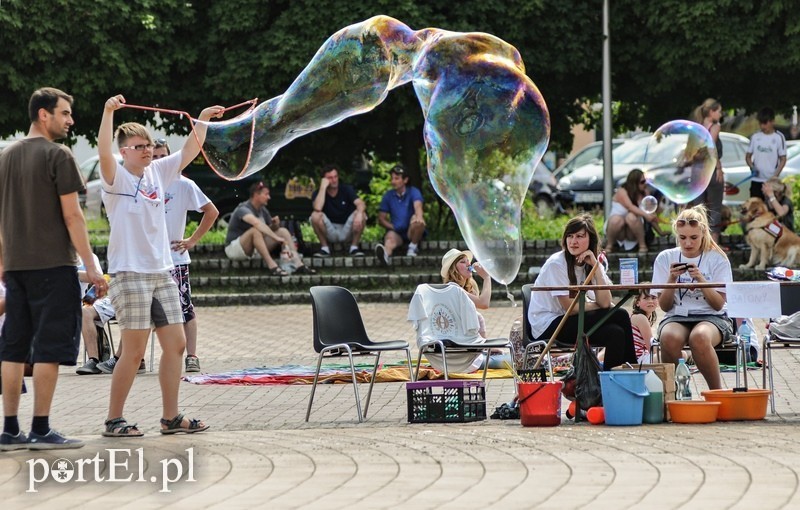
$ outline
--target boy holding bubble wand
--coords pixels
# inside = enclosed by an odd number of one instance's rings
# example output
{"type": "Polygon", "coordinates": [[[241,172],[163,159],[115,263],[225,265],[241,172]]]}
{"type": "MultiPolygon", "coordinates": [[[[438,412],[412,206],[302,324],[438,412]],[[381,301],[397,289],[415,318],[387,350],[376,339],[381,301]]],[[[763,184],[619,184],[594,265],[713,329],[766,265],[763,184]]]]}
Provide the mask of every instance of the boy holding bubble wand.
{"type": "MultiPolygon", "coordinates": [[[[114,112],[125,106],[125,98],[119,94],[106,100],[98,136],[98,149],[100,160],[103,195],[111,229],[108,248],[109,272],[112,276],[109,292],[121,330],[121,341],[125,346],[113,372],[108,413],[103,435],[109,437],[127,437],[144,435],[134,424],[129,424],[123,417],[123,408],[145,350],[151,326],[155,324],[155,330],[162,348],[159,376],[162,396],[161,434],[201,432],[209,426],[197,419],[188,419],[178,412],[178,396],[185,339],[178,289],[170,274],[173,266],[163,206],[165,190],[198,155],[206,133],[206,122],[198,122],[194,129],[195,135],[188,137],[183,149],[167,157],[153,161],[153,140],[146,128],[138,123],[121,124],[116,131],[116,138],[124,164],[118,164],[112,150],[114,112]]],[[[212,106],[203,110],[197,120],[204,121],[223,116],[224,107],[212,106]]]]}

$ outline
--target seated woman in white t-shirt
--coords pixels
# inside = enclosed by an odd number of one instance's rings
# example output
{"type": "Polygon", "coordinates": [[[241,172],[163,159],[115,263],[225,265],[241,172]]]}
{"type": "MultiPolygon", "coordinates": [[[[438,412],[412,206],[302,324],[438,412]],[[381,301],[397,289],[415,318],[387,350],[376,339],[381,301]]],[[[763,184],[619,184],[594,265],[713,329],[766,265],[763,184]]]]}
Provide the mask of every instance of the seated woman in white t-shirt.
{"type": "MultiPolygon", "coordinates": [[[[593,219],[590,215],[583,214],[571,219],[565,227],[561,242],[562,250],[548,257],[533,287],[582,285],[592,268],[597,262],[599,238],[593,219]]],[[[617,309],[589,339],[591,347],[605,346],[604,368],[608,370],[625,362],[636,363],[631,322],[626,310],[617,309]]],[[[575,295],[568,290],[539,291],[533,290],[528,313],[532,336],[537,340],[549,340],[563,318],[575,295]]],[[[605,316],[613,305],[610,290],[588,291],[584,319],[584,332],[591,328],[605,316]]],[[[578,308],[576,305],[556,338],[560,345],[575,346],[577,338],[578,308]]],[[[611,284],[601,263],[590,283],[594,285],[611,284]]]]}
{"type": "MultiPolygon", "coordinates": [[[[684,346],[688,344],[691,349],[693,359],[710,389],[721,389],[718,357],[714,348],[732,335],[732,324],[726,313],[726,296],[724,288],[686,289],[659,289],[659,306],[667,313],[657,329],[661,347],[662,361],[666,363],[676,363],[684,346]]],[[[727,257],[711,236],[705,206],[699,205],[682,211],[672,223],[678,247],[661,251],[654,262],[653,284],[707,282],[724,283],[732,281],[731,265],[727,257]]]]}

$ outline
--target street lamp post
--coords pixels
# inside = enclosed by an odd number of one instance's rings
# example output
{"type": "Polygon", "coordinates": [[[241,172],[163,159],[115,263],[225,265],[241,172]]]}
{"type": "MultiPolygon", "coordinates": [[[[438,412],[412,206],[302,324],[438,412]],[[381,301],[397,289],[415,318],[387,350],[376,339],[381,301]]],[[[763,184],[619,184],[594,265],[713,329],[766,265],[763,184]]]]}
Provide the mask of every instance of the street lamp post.
{"type": "Polygon", "coordinates": [[[610,46],[609,23],[609,0],[603,0],[603,63],[602,72],[603,138],[603,163],[604,217],[607,222],[610,213],[613,189],[612,135],[611,85],[610,72],[610,46]]]}

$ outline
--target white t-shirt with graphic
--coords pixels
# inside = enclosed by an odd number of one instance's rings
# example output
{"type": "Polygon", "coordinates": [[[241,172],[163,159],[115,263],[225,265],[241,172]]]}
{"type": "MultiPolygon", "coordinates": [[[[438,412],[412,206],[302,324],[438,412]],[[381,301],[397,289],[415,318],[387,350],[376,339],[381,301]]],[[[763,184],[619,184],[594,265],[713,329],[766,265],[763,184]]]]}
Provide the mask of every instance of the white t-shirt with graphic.
{"type": "MultiPolygon", "coordinates": [[[[727,257],[716,250],[710,250],[697,257],[689,258],[682,255],[680,248],[677,247],[660,252],[654,263],[653,278],[652,284],[660,284],[667,283],[671,265],[678,262],[694,264],[699,268],[706,282],[713,283],[725,283],[733,281],[731,265],[727,257]]],[[[727,306],[720,310],[716,310],[708,304],[701,289],[675,289],[674,296],[673,308],[666,312],[665,317],[676,315],[725,315],[727,306]]],[[[693,279],[688,272],[684,272],[677,278],[676,283],[691,283],[693,279]]],[[[726,289],[722,288],[713,289],[724,294],[726,289]]],[[[654,289],[659,294],[663,289],[654,289]]]]}
{"type": "MultiPolygon", "coordinates": [[[[417,344],[436,339],[448,339],[465,343],[481,343],[485,340],[478,334],[480,326],[476,307],[463,288],[452,282],[443,288],[438,288],[427,285],[418,286],[411,301],[407,319],[412,322],[417,334],[417,344]]],[[[481,366],[484,357],[479,353],[454,353],[447,356],[449,372],[472,372],[481,366]]],[[[436,354],[425,354],[428,360],[435,369],[442,371],[443,367],[441,356],[436,354]]]]}
{"type": "Polygon", "coordinates": [[[747,152],[751,154],[751,158],[754,166],[758,173],[752,180],[756,182],[765,182],[776,173],[780,156],[786,156],[786,144],[784,135],[778,131],[768,134],[759,131],[752,135],[747,152]]]}
{"type": "Polygon", "coordinates": [[[111,229],[108,246],[108,272],[112,274],[123,271],[143,273],[154,273],[168,271],[173,267],[168,239],[164,209],[164,191],[180,175],[182,156],[180,150],[172,155],[152,161],[141,177],[135,176],[118,163],[113,184],[109,184],[102,178],[102,197],[109,219],[111,229]]]}
{"type": "MultiPolygon", "coordinates": [[[[210,200],[191,179],[181,176],[167,187],[165,194],[165,203],[164,207],[166,218],[168,236],[170,243],[184,239],[187,211],[200,211],[210,200]]],[[[181,253],[170,248],[171,259],[174,265],[189,264],[191,260],[188,250],[181,253]]]]}

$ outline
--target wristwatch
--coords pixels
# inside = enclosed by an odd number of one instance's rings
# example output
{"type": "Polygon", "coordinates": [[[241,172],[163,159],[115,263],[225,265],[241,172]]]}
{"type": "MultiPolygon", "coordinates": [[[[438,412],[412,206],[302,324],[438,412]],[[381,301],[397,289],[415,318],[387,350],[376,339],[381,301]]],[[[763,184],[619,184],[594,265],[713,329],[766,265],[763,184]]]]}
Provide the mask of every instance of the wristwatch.
{"type": "Polygon", "coordinates": [[[776,197],[774,196],[773,196],[769,198],[769,201],[772,202],[776,201],[776,197]]]}

